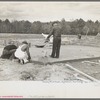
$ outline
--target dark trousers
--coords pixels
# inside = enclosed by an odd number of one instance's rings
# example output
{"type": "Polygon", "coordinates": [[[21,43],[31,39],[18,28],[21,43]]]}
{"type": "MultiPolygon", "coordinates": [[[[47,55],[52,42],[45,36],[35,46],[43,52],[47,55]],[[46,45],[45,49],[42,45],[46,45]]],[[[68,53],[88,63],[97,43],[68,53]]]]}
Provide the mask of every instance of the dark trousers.
{"type": "Polygon", "coordinates": [[[59,58],[60,52],[61,41],[61,37],[58,37],[53,39],[53,44],[51,57],[58,58],[59,58]]]}

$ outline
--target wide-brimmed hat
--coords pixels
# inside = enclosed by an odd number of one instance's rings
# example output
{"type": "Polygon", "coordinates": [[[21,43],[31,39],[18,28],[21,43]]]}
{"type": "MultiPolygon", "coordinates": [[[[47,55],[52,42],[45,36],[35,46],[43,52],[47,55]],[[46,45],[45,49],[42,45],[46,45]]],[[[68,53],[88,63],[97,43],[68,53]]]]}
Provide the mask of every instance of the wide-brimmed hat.
{"type": "Polygon", "coordinates": [[[24,44],[28,44],[27,41],[23,41],[22,43],[24,44]]]}

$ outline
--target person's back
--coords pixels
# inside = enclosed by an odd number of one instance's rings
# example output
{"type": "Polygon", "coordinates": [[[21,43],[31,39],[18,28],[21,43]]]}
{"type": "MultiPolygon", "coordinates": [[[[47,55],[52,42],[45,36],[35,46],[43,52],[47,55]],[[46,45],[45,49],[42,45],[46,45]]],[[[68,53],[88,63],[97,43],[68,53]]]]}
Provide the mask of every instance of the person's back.
{"type": "Polygon", "coordinates": [[[8,45],[4,47],[3,52],[1,56],[1,58],[4,58],[9,59],[15,51],[17,48],[17,46],[13,45],[8,45]]]}
{"type": "Polygon", "coordinates": [[[16,49],[18,48],[14,45],[8,45],[4,47],[4,50],[9,50],[16,49]]]}
{"type": "Polygon", "coordinates": [[[56,38],[57,37],[61,37],[61,28],[58,26],[57,26],[53,28],[53,37],[56,38]]]}
{"type": "Polygon", "coordinates": [[[21,46],[21,50],[25,52],[25,50],[26,52],[29,47],[28,44],[24,44],[21,46]]]}

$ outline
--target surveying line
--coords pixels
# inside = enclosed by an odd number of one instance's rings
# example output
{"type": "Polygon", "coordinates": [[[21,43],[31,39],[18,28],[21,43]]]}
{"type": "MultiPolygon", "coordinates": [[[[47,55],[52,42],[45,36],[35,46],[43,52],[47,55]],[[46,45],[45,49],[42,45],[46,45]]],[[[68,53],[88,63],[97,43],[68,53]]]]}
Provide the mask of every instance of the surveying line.
{"type": "Polygon", "coordinates": [[[66,66],[75,71],[83,75],[89,79],[96,82],[100,83],[100,81],[90,76],[79,70],[68,64],[65,64],[66,66]]]}

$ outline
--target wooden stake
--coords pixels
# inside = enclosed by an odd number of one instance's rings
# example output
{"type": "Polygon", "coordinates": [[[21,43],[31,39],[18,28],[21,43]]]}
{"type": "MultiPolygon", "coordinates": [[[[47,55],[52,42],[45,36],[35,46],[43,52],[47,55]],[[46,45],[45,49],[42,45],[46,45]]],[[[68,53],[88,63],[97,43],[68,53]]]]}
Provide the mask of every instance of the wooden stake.
{"type": "Polygon", "coordinates": [[[86,74],[79,70],[68,64],[66,64],[66,66],[75,71],[81,74],[82,75],[83,75],[89,79],[95,82],[100,82],[100,81],[86,74]]]}

